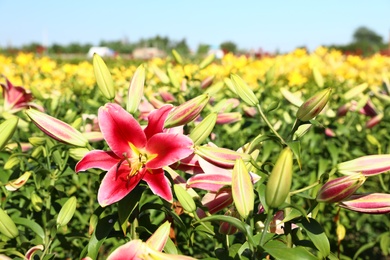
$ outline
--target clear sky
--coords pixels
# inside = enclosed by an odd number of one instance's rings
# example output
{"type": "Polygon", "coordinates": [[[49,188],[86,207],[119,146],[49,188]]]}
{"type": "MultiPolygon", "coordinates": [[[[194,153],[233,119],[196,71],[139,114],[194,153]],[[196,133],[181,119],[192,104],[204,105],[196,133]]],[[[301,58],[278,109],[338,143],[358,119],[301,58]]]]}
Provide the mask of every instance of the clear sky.
{"type": "Polygon", "coordinates": [[[54,0],[0,0],[0,47],[19,46],[33,42],[49,45],[54,43],[67,44],[73,42],[97,44],[102,40],[111,41],[127,38],[131,42],[135,42],[142,38],[149,38],[157,35],[166,36],[175,41],[186,39],[189,46],[195,50],[200,43],[216,46],[225,41],[232,41],[241,49],[260,49],[272,52],[277,50],[283,52],[290,51],[299,46],[305,46],[312,50],[321,45],[338,44],[346,44],[352,41],[353,32],[360,26],[365,26],[382,36],[385,42],[389,42],[390,26],[390,0],[274,0],[265,1],[261,0],[199,0],[195,1],[161,0],[137,1],[113,0],[109,1],[95,0],[70,0],[66,1],[54,0]]]}

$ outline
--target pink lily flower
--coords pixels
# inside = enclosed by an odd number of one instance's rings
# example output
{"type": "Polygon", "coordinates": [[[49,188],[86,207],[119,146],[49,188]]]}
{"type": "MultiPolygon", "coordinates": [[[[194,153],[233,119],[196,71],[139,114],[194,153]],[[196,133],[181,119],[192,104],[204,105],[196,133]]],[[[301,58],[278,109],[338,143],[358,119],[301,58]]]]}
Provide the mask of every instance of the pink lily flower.
{"type": "Polygon", "coordinates": [[[373,193],[371,194],[357,194],[353,195],[346,200],[339,203],[339,206],[343,208],[357,212],[371,214],[386,214],[390,213],[390,194],[380,193],[373,193]]]}
{"type": "Polygon", "coordinates": [[[344,175],[349,175],[361,172],[365,177],[377,175],[390,170],[390,154],[383,154],[381,155],[368,155],[360,157],[355,159],[340,163],[337,166],[338,172],[344,175]]]}
{"type": "Polygon", "coordinates": [[[98,192],[98,202],[103,207],[114,203],[120,200],[133,190],[138,184],[142,180],[146,182],[154,193],[166,200],[172,202],[172,192],[169,181],[164,174],[163,167],[170,165],[188,156],[193,153],[193,141],[188,137],[178,133],[164,132],[163,125],[168,114],[173,107],[169,105],[161,107],[161,108],[150,113],[148,117],[149,121],[147,127],[143,129],[135,118],[120,106],[113,103],[109,103],[99,109],[98,116],[101,131],[111,151],[93,150],[87,153],[76,165],[76,172],[84,171],[91,168],[97,168],[108,171],[103,179],[98,192]]]}
{"type": "Polygon", "coordinates": [[[119,247],[112,252],[107,259],[110,260],[138,260],[147,259],[176,260],[189,260],[195,258],[179,255],[167,254],[161,252],[163,249],[168,239],[170,230],[170,223],[165,221],[152,235],[146,242],[138,239],[133,240],[119,247]]]}
{"type": "Polygon", "coordinates": [[[6,84],[0,83],[1,87],[3,88],[4,106],[4,110],[8,112],[13,113],[17,112],[23,109],[23,108],[34,107],[41,111],[44,109],[40,106],[31,102],[30,102],[33,98],[32,94],[31,93],[27,93],[26,89],[20,86],[14,86],[4,75],[5,81],[6,79],[6,84]]]}

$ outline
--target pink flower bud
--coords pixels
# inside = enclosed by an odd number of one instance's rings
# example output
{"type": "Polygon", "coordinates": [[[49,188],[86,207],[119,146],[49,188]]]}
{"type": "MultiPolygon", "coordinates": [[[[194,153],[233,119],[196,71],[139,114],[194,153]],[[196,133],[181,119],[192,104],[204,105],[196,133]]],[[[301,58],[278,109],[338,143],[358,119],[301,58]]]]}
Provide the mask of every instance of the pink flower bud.
{"type": "Polygon", "coordinates": [[[165,90],[160,89],[159,92],[160,95],[164,102],[171,102],[176,100],[176,99],[172,94],[165,90]]]}
{"type": "Polygon", "coordinates": [[[332,129],[328,128],[326,128],[325,131],[325,135],[329,137],[335,137],[336,135],[332,129]]]}
{"type": "Polygon", "coordinates": [[[229,113],[221,113],[217,115],[217,119],[216,124],[229,124],[234,123],[240,121],[242,117],[240,113],[238,112],[231,112],[229,113]]]}
{"type": "Polygon", "coordinates": [[[366,128],[370,129],[371,128],[372,128],[381,122],[381,121],[384,116],[383,114],[379,114],[375,116],[370,119],[366,122],[366,128]]]}
{"type": "MultiPolygon", "coordinates": [[[[221,221],[220,224],[219,229],[219,233],[226,235],[231,235],[235,234],[238,230],[237,227],[234,226],[227,222],[221,221]]],[[[227,216],[231,216],[239,219],[239,215],[237,211],[233,208],[231,208],[223,215],[227,216]]]]}
{"type": "Polygon", "coordinates": [[[205,89],[209,87],[212,84],[215,77],[214,74],[213,76],[209,76],[204,79],[201,83],[201,89],[205,89]]]}
{"type": "Polygon", "coordinates": [[[226,168],[231,169],[233,168],[237,159],[241,158],[246,162],[250,161],[252,157],[248,154],[238,152],[225,148],[206,146],[201,146],[199,147],[195,147],[195,153],[202,158],[211,163],[222,168],[226,168]]]}
{"type": "Polygon", "coordinates": [[[385,214],[390,213],[390,194],[378,193],[371,193],[373,194],[357,195],[353,195],[346,201],[339,203],[339,206],[346,209],[362,213],[373,214],[385,214]]]}
{"type": "Polygon", "coordinates": [[[317,201],[321,202],[332,203],[339,202],[347,198],[353,194],[364,182],[366,178],[362,173],[358,173],[352,175],[340,177],[329,181],[324,184],[319,191],[317,195],[317,201]]]}
{"type": "Polygon", "coordinates": [[[173,109],[169,114],[165,122],[164,128],[169,128],[177,126],[186,124],[192,121],[197,117],[198,117],[201,112],[208,102],[210,97],[208,94],[202,94],[188,101],[173,109]]]}
{"type": "Polygon", "coordinates": [[[308,121],[312,119],[318,115],[323,109],[328,102],[330,98],[332,89],[328,88],[317,93],[313,96],[311,97],[299,107],[296,116],[299,120],[304,121],[308,121]]]}
{"type": "Polygon", "coordinates": [[[350,175],[359,172],[366,176],[370,176],[379,174],[390,170],[390,153],[385,155],[370,155],[361,157],[348,161],[340,163],[337,166],[338,172],[345,175],[350,175]]]}
{"type": "Polygon", "coordinates": [[[377,115],[378,114],[374,105],[370,99],[368,99],[366,104],[365,105],[362,109],[363,114],[368,116],[373,117],[377,115]]]}

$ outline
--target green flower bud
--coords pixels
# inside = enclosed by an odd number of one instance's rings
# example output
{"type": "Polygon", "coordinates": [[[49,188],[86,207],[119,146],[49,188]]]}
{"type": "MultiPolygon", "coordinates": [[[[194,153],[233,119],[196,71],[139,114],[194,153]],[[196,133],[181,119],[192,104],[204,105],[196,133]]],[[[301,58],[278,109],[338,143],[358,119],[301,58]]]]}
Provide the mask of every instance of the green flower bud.
{"type": "Polygon", "coordinates": [[[11,239],[17,237],[19,234],[19,232],[15,224],[6,212],[1,208],[0,209],[0,233],[1,233],[5,236],[11,239]]]}
{"type": "Polygon", "coordinates": [[[98,85],[99,89],[105,98],[112,100],[115,98],[115,91],[113,82],[112,77],[105,63],[101,57],[95,53],[93,56],[93,65],[95,77],[98,85]]]}
{"type": "Polygon", "coordinates": [[[233,199],[235,206],[241,217],[245,219],[252,213],[254,206],[254,196],[253,185],[251,177],[249,173],[243,160],[241,159],[237,159],[233,169],[232,176],[232,193],[233,199]]]}
{"type": "Polygon", "coordinates": [[[200,144],[209,136],[213,129],[216,123],[217,117],[217,113],[214,112],[205,117],[191,132],[189,136],[193,141],[195,145],[199,145],[200,144]]]}
{"type": "Polygon", "coordinates": [[[231,77],[235,90],[235,91],[240,98],[246,103],[250,106],[255,106],[259,104],[259,100],[258,99],[254,93],[244,81],[242,78],[237,75],[233,74],[232,73],[231,77]]]}
{"type": "Polygon", "coordinates": [[[0,150],[4,149],[3,148],[11,138],[13,135],[15,131],[19,120],[18,117],[11,117],[0,124],[0,150]]]}
{"type": "Polygon", "coordinates": [[[43,205],[43,201],[40,196],[35,193],[32,193],[31,196],[31,204],[33,208],[36,212],[40,212],[42,209],[43,205]]]}
{"type": "Polygon", "coordinates": [[[27,139],[29,140],[29,142],[34,146],[40,146],[45,144],[46,142],[46,138],[44,137],[31,137],[27,139]]]}
{"type": "Polygon", "coordinates": [[[132,79],[130,86],[128,90],[127,101],[127,111],[132,114],[139,110],[138,109],[141,100],[143,96],[145,79],[145,69],[143,65],[140,65],[135,72],[132,79]]]}
{"type": "Polygon", "coordinates": [[[173,48],[172,53],[174,58],[176,62],[180,64],[181,65],[183,64],[183,60],[180,54],[174,49],[173,48]]]}
{"type": "Polygon", "coordinates": [[[213,62],[215,58],[215,54],[211,54],[209,55],[204,59],[203,59],[199,65],[199,69],[201,70],[205,68],[213,62]]]}
{"type": "Polygon", "coordinates": [[[5,188],[10,191],[15,191],[22,187],[28,180],[31,175],[31,172],[29,171],[27,171],[18,178],[9,182],[5,185],[5,188]]]}
{"type": "Polygon", "coordinates": [[[174,184],[174,191],[178,200],[185,211],[193,213],[192,212],[196,211],[196,205],[193,199],[189,193],[181,186],[178,184],[174,184]]]}
{"type": "Polygon", "coordinates": [[[21,162],[21,161],[18,156],[10,156],[7,161],[4,165],[3,169],[4,168],[6,170],[12,169],[15,166],[20,164],[21,162]]]}
{"type": "Polygon", "coordinates": [[[67,225],[68,222],[70,221],[74,214],[76,209],[77,204],[77,200],[75,196],[73,196],[67,200],[64,204],[59,213],[57,219],[57,228],[67,225]]]}
{"type": "Polygon", "coordinates": [[[269,177],[265,192],[265,199],[268,206],[272,208],[277,208],[284,203],[289,194],[292,182],[293,164],[293,154],[290,148],[286,147],[280,154],[277,160],[269,177]]]}
{"type": "Polygon", "coordinates": [[[317,93],[302,104],[299,108],[296,115],[297,118],[302,121],[308,121],[312,119],[318,115],[329,101],[331,92],[331,88],[328,88],[317,93]]]}

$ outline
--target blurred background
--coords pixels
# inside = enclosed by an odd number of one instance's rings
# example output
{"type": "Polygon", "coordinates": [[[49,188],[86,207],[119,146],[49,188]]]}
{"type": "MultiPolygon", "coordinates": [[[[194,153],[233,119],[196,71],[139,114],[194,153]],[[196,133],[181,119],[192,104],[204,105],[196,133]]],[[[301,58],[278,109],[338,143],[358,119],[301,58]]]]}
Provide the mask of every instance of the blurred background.
{"type": "Polygon", "coordinates": [[[56,1],[40,0],[34,1],[12,0],[0,0],[1,19],[0,32],[0,53],[9,54],[25,51],[48,55],[65,57],[83,56],[96,52],[103,56],[120,56],[124,58],[146,59],[165,56],[174,48],[182,55],[197,56],[215,52],[219,58],[228,52],[253,56],[275,55],[292,51],[297,48],[305,48],[310,52],[321,46],[338,49],[347,54],[355,54],[367,56],[377,52],[389,56],[390,21],[389,17],[390,1],[386,0],[368,1],[337,0],[319,1],[298,0],[294,1],[239,1],[226,0],[208,1],[204,0],[196,1],[99,1],[86,0],[82,1],[56,1]]]}

